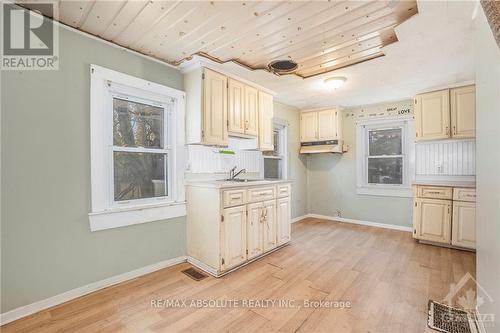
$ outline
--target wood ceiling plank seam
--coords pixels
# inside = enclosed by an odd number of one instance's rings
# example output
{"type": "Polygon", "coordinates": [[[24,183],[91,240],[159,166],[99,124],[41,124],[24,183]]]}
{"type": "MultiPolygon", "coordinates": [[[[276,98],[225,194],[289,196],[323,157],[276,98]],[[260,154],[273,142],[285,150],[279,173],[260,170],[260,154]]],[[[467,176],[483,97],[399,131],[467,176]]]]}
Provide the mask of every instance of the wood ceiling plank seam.
{"type": "MultiPolygon", "coordinates": [[[[215,48],[208,51],[208,53],[213,54],[214,54],[219,50],[231,44],[236,42],[240,42],[241,43],[245,38],[249,39],[251,38],[246,38],[251,34],[255,34],[254,30],[260,29],[274,22],[274,17],[267,17],[270,15],[259,15],[258,19],[264,20],[265,18],[265,21],[261,23],[262,24],[256,26],[251,30],[248,31],[243,34],[238,34],[236,39],[233,40],[225,43],[215,48]]],[[[300,7],[303,7],[307,5],[307,3],[301,3],[300,7]]],[[[285,13],[285,14],[289,12],[296,10],[294,9],[290,9],[290,10],[285,13]]],[[[243,45],[240,45],[239,47],[240,49],[243,45]]],[[[295,2],[293,3],[297,3],[299,2],[295,2]]]]}
{"type": "MultiPolygon", "coordinates": [[[[170,45],[171,48],[177,51],[177,53],[184,53],[173,57],[174,59],[179,57],[190,56],[195,53],[201,51],[205,45],[210,45],[211,41],[205,41],[203,47],[197,46],[198,47],[192,46],[189,52],[187,48],[196,43],[200,43],[204,40],[206,40],[208,35],[216,33],[220,33],[221,29],[221,24],[214,24],[212,29],[207,27],[213,22],[220,21],[224,22],[225,18],[224,16],[220,16],[224,14],[228,15],[228,13],[224,13],[220,11],[214,15],[210,15],[209,19],[204,21],[203,24],[197,25],[194,30],[190,30],[183,38],[177,40],[170,45]],[[191,40],[188,39],[199,30],[204,30],[206,31],[196,38],[191,38],[191,40]],[[176,46],[181,43],[183,43],[183,45],[176,46]],[[184,43],[187,39],[188,43],[184,43]]],[[[223,23],[223,27],[227,25],[226,23],[223,23]]],[[[188,20],[193,21],[193,17],[188,20]]]]}
{"type": "MultiPolygon", "coordinates": [[[[151,44],[157,46],[155,42],[161,35],[166,35],[171,33],[167,32],[177,27],[179,23],[185,20],[195,9],[196,8],[193,8],[189,11],[184,13],[184,15],[177,17],[176,20],[171,22],[168,27],[161,29],[162,32],[160,33],[153,34],[143,39],[141,39],[141,41],[139,49],[142,50],[146,49],[146,45],[151,44]]],[[[161,26],[161,22],[158,22],[151,30],[152,32],[155,27],[161,26]]],[[[169,44],[169,48],[175,49],[175,47],[173,43],[169,44]]],[[[183,40],[185,36],[179,36],[179,40],[183,40]]],[[[166,16],[162,19],[166,18],[166,16]]]]}
{"type": "MultiPolygon", "coordinates": [[[[308,17],[296,23],[294,23],[292,27],[285,25],[285,28],[279,30],[280,32],[288,30],[291,32],[295,33],[295,37],[300,36],[300,39],[294,38],[295,42],[300,41],[305,41],[310,37],[312,33],[316,36],[325,34],[324,25],[329,22],[331,22],[345,14],[345,12],[339,13],[334,16],[323,14],[321,14],[327,16],[322,20],[316,17],[313,21],[314,25],[308,25],[304,23],[311,19],[308,17]],[[300,28],[301,33],[297,35],[296,31],[300,28]],[[314,32],[312,31],[320,29],[320,31],[314,32]]],[[[248,44],[247,47],[251,47],[256,51],[255,54],[259,54],[266,55],[272,52],[273,47],[280,45],[284,45],[282,49],[288,49],[290,38],[285,38],[285,39],[277,37],[273,44],[266,44],[256,47],[248,44]]],[[[322,11],[327,14],[330,10],[335,10],[339,7],[345,7],[344,2],[338,3],[322,11]]],[[[354,8],[349,6],[348,12],[352,14],[353,13],[360,8],[368,4],[359,4],[360,7],[356,7],[354,8]]],[[[279,36],[278,33],[273,32],[273,35],[279,36]]]]}
{"type": "MultiPolygon", "coordinates": [[[[148,6],[149,2],[147,1],[140,1],[144,4],[138,12],[129,19],[127,24],[124,25],[122,29],[114,34],[115,35],[111,37],[108,37],[108,40],[116,41],[121,35],[130,25],[145,9],[148,6]]],[[[120,17],[118,16],[114,19],[116,20],[120,17]]],[[[102,34],[104,35],[108,32],[106,31],[102,34]]],[[[123,15],[123,11],[121,14],[123,15]]],[[[135,1],[137,0],[132,0],[135,1]]]]}
{"type": "MultiPolygon", "coordinates": [[[[209,39],[212,37],[208,37],[216,31],[218,32],[216,28],[215,28],[202,35],[198,38],[189,43],[187,46],[194,44],[201,41],[205,40],[205,45],[208,46],[216,43],[220,39],[224,38],[224,35],[217,34],[214,39],[209,39]]],[[[241,21],[243,18],[232,15],[231,14],[232,18],[228,21],[226,21],[225,26],[227,26],[227,31],[233,31],[237,26],[241,26],[243,25],[241,21]],[[232,25],[234,21],[234,26],[232,25]]],[[[200,48],[194,46],[189,49],[184,50],[188,54],[193,54],[197,52],[207,52],[206,47],[200,48]]],[[[253,18],[253,13],[249,12],[249,19],[253,18]]],[[[250,7],[253,8],[257,7],[258,2],[255,2],[254,6],[250,7]]],[[[227,36],[229,33],[224,34],[227,36]]]]}
{"type": "Polygon", "coordinates": [[[328,62],[317,66],[311,67],[306,70],[300,70],[297,72],[307,77],[311,72],[321,71],[322,70],[331,71],[334,66],[340,65],[340,67],[344,67],[340,64],[344,63],[355,62],[360,58],[366,57],[380,52],[380,44],[369,49],[351,54],[350,56],[345,56],[328,62]],[[343,58],[347,60],[343,62],[341,60],[343,58]],[[359,57],[356,56],[359,55],[359,57]]]}
{"type": "MultiPolygon", "coordinates": [[[[337,3],[332,5],[328,8],[319,8],[315,11],[311,13],[303,20],[293,24],[291,28],[287,23],[291,12],[283,14],[271,23],[282,27],[278,29],[271,31],[266,35],[260,35],[260,40],[264,40],[268,38],[273,36],[277,36],[283,33],[287,30],[295,31],[298,28],[294,26],[301,26],[303,22],[308,20],[312,17],[316,16],[318,12],[322,12],[341,6],[342,3],[337,3]],[[286,18],[282,25],[278,24],[278,20],[282,19],[286,18]]],[[[263,49],[267,47],[267,45],[264,45],[260,48],[263,49]]],[[[296,8],[294,11],[302,9],[300,8],[296,8]]],[[[278,36],[280,43],[283,42],[278,36]]],[[[246,45],[251,48],[251,43],[250,45],[246,45]]],[[[256,50],[260,50],[257,47],[256,50]]]]}
{"type": "Polygon", "coordinates": [[[115,0],[113,1],[97,1],[87,17],[86,22],[81,26],[81,30],[89,32],[95,35],[102,36],[103,31],[111,24],[114,18],[120,11],[127,2],[123,0],[115,0]]]}
{"type": "MultiPolygon", "coordinates": [[[[153,30],[153,29],[164,17],[168,15],[174,10],[181,4],[184,2],[182,1],[175,1],[174,4],[167,9],[155,19],[153,21],[149,26],[150,27],[146,27],[141,36],[135,39],[130,45],[133,47],[139,44],[139,41],[142,41],[145,36],[147,36],[148,33],[153,30]]],[[[185,14],[188,15],[188,13],[185,14]]]]}
{"type": "MultiPolygon", "coordinates": [[[[348,24],[352,24],[354,22],[361,21],[358,26],[351,28],[351,31],[356,28],[361,27],[374,21],[377,19],[371,19],[368,23],[362,21],[366,20],[366,15],[361,15],[363,16],[356,17],[346,22],[341,21],[334,26],[320,33],[316,33],[313,35],[304,36],[302,40],[297,41],[294,45],[294,47],[300,46],[302,44],[307,43],[303,48],[310,48],[306,45],[309,45],[315,43],[324,38],[325,36],[335,32],[340,28],[338,27],[343,27],[348,24]]],[[[290,54],[290,49],[288,44],[282,48],[277,50],[285,50],[288,52],[283,52],[278,56],[272,56],[274,51],[268,51],[272,48],[258,50],[263,52],[267,57],[274,58],[285,57],[290,54]]],[[[383,7],[378,10],[372,13],[383,11],[387,11],[387,7],[383,7]]],[[[340,31],[333,36],[338,36],[345,35],[345,32],[340,31]]],[[[392,15],[390,11],[389,14],[381,17],[386,17],[392,15]]],[[[333,19],[328,22],[335,22],[335,19],[333,19]]],[[[252,63],[253,65],[258,63],[252,63]]],[[[369,17],[372,18],[372,16],[369,17]]]]}
{"type": "Polygon", "coordinates": [[[357,60],[343,65],[326,70],[315,73],[307,74],[301,74],[303,79],[306,79],[314,77],[325,74],[327,74],[340,69],[344,69],[350,67],[372,60],[385,56],[386,55],[382,52],[376,54],[365,57],[367,58],[359,59],[357,60]]]}
{"type": "Polygon", "coordinates": [[[110,21],[109,23],[99,35],[102,36],[105,34],[105,33],[110,27],[116,19],[122,12],[126,6],[129,2],[129,0],[125,0],[120,8],[110,21]]]}
{"type": "Polygon", "coordinates": [[[380,36],[376,36],[365,40],[360,43],[355,40],[351,40],[349,44],[325,54],[300,63],[301,67],[300,67],[302,71],[318,64],[322,64],[326,62],[325,60],[321,60],[321,58],[336,57],[331,60],[333,60],[351,54],[353,54],[354,50],[358,49],[364,49],[373,47],[369,44],[365,45],[366,43],[376,41],[374,42],[379,43],[375,45],[384,45],[380,36]],[[336,55],[337,54],[342,54],[342,52],[349,49],[353,50],[347,54],[342,56],[336,55]],[[353,45],[357,44],[357,48],[353,49],[353,45]]]}
{"type": "Polygon", "coordinates": [[[87,3],[91,3],[90,6],[86,6],[83,12],[82,11],[82,15],[76,26],[77,28],[81,28],[82,25],[86,23],[85,22],[87,19],[90,12],[93,8],[97,0],[93,0],[93,1],[90,2],[90,1],[87,3]]]}
{"type": "MultiPolygon", "coordinates": [[[[345,32],[340,32],[336,34],[330,36],[329,39],[341,39],[341,35],[347,35],[355,33],[359,35],[364,27],[373,25],[379,21],[383,22],[385,20],[389,19],[393,19],[389,24],[383,26],[382,29],[395,25],[396,23],[391,14],[387,14],[387,15],[371,20],[367,23],[362,23],[356,26],[345,32]]],[[[292,58],[298,62],[300,62],[296,59],[301,57],[296,54],[300,51],[305,49],[307,54],[313,45],[317,45],[319,39],[318,35],[316,37],[305,41],[302,43],[298,43],[293,47],[288,49],[286,53],[284,51],[279,55],[275,55],[270,57],[277,58],[295,54],[292,58]]],[[[377,26],[377,28],[373,28],[370,32],[379,31],[381,28],[377,26]]],[[[335,27],[330,30],[334,31],[339,27],[335,27]]],[[[332,45],[334,46],[339,44],[343,42],[341,42],[332,45]]],[[[355,20],[349,23],[357,21],[355,20]]]]}

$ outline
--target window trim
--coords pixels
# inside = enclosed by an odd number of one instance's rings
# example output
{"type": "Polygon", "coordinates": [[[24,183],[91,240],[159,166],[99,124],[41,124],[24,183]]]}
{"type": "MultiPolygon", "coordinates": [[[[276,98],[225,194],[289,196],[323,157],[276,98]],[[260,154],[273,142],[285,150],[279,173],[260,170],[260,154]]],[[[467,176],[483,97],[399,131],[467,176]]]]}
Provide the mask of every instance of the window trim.
{"type": "Polygon", "coordinates": [[[364,195],[386,196],[399,197],[412,197],[411,184],[414,179],[414,165],[415,161],[414,150],[414,128],[412,116],[405,116],[396,118],[364,120],[356,122],[356,138],[357,182],[357,194],[364,195]],[[368,151],[369,147],[368,140],[368,131],[376,129],[388,129],[391,128],[402,128],[402,155],[395,155],[390,157],[396,157],[403,156],[403,184],[378,184],[368,183],[368,162],[369,156],[368,151]]]}
{"type": "Polygon", "coordinates": [[[289,125],[287,121],[277,118],[273,118],[273,131],[278,129],[280,138],[280,147],[278,147],[278,151],[280,152],[280,156],[263,155],[261,171],[261,178],[264,178],[265,172],[264,168],[265,166],[264,161],[267,157],[267,159],[280,159],[282,162],[282,175],[281,179],[284,180],[288,179],[288,127],[289,125]]]}
{"type": "MultiPolygon", "coordinates": [[[[94,231],[160,220],[186,215],[184,180],[184,172],[186,154],[184,146],[184,132],[185,92],[95,65],[90,65],[91,83],[91,130],[91,210],[89,217],[91,231],[94,231]],[[131,149],[137,151],[137,147],[114,147],[113,142],[113,116],[111,111],[114,96],[140,101],[152,105],[172,103],[172,109],[164,108],[164,119],[167,135],[164,139],[164,149],[152,149],[157,153],[166,153],[168,160],[168,172],[167,177],[171,191],[168,196],[156,198],[137,199],[124,203],[118,203],[114,201],[113,192],[113,152],[115,148],[126,151],[131,149]]],[[[139,150],[151,150],[146,147],[139,150]]]]}

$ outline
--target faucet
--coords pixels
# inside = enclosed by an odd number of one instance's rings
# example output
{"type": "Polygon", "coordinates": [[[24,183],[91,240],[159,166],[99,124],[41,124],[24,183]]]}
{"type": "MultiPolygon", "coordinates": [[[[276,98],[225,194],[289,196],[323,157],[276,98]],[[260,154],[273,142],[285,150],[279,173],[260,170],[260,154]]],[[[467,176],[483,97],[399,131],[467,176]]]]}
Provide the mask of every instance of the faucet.
{"type": "Polygon", "coordinates": [[[230,170],[229,175],[229,179],[232,180],[236,178],[236,177],[242,173],[245,173],[246,171],[246,169],[242,169],[239,171],[235,173],[235,171],[237,167],[238,166],[235,166],[230,170]]]}

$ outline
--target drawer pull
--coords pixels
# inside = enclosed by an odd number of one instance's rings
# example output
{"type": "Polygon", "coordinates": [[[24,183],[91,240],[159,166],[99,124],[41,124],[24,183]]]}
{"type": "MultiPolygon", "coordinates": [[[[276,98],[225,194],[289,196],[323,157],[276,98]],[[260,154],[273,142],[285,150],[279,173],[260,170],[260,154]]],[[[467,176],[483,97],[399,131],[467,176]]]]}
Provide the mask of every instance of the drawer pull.
{"type": "Polygon", "coordinates": [[[442,194],[444,193],[437,191],[436,191],[429,191],[426,193],[433,194],[439,194],[437,195],[442,194]]]}

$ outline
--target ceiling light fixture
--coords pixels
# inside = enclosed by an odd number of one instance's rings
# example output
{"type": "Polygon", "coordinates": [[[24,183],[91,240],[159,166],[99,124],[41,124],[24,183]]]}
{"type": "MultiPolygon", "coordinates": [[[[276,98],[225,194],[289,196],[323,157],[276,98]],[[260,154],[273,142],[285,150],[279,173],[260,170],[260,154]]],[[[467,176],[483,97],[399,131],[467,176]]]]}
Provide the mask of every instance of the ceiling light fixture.
{"type": "Polygon", "coordinates": [[[325,79],[324,82],[329,88],[336,89],[340,87],[344,84],[347,79],[344,77],[340,77],[340,76],[338,77],[333,77],[325,79]]]}

